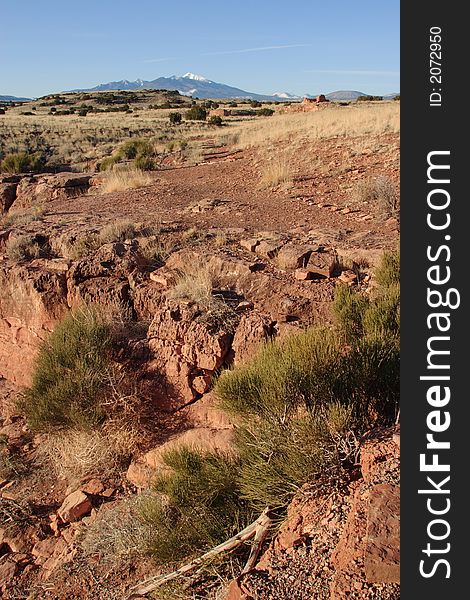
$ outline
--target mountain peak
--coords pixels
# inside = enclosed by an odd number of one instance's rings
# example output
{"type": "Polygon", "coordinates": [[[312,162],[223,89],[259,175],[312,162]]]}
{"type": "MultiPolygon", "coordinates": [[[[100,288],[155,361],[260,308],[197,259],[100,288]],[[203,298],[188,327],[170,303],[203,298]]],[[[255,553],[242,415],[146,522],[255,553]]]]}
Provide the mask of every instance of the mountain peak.
{"type": "Polygon", "coordinates": [[[198,81],[203,81],[208,82],[211,80],[209,80],[203,76],[196,74],[190,73],[192,72],[188,72],[182,76],[183,78],[198,81]]]}

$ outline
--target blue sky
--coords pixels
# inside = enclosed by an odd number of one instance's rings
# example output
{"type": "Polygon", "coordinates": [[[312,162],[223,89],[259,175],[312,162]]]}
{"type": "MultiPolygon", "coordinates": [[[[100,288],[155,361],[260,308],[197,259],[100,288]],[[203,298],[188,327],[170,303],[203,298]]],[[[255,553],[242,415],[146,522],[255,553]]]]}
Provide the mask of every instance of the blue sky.
{"type": "Polygon", "coordinates": [[[297,94],[327,93],[339,89],[353,89],[373,94],[382,94],[399,91],[399,0],[232,0],[133,0],[80,0],[74,3],[63,0],[0,0],[2,31],[0,38],[0,93],[21,96],[39,96],[51,92],[91,86],[114,80],[154,79],[160,76],[181,75],[188,71],[206,76],[210,79],[259,93],[286,91],[297,94]]]}

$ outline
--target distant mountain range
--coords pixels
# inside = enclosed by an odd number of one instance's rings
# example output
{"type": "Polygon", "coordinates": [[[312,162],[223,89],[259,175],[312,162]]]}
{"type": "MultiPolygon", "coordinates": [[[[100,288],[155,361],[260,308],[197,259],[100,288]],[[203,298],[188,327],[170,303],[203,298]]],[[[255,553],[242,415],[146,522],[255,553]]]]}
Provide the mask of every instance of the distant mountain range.
{"type": "Polygon", "coordinates": [[[202,76],[188,72],[182,76],[160,77],[151,81],[147,81],[140,79],[133,81],[124,80],[105,83],[92,88],[71,90],[75,92],[94,92],[114,90],[164,89],[165,90],[174,90],[183,95],[195,97],[202,99],[250,99],[262,101],[270,101],[279,100],[280,98],[274,95],[265,95],[249,92],[235,87],[212,81],[202,76]]]}
{"type": "MultiPolygon", "coordinates": [[[[259,94],[247,91],[228,85],[212,81],[203,76],[189,72],[181,76],[162,77],[149,81],[138,79],[134,81],[122,80],[101,84],[92,88],[71,90],[75,92],[93,92],[117,90],[161,89],[178,91],[180,94],[205,99],[248,99],[262,101],[294,101],[299,100],[306,96],[311,97],[316,96],[309,94],[299,96],[285,92],[276,92],[271,95],[259,94]]],[[[334,101],[351,101],[362,95],[368,95],[363,92],[350,90],[329,93],[326,97],[334,101]]]]}
{"type": "Polygon", "coordinates": [[[23,101],[27,101],[31,100],[31,98],[27,98],[11,96],[9,95],[0,95],[0,102],[8,102],[23,101]]]}
{"type": "MultiPolygon", "coordinates": [[[[162,77],[149,81],[138,79],[134,81],[123,80],[104,83],[91,88],[69,90],[73,92],[96,92],[118,90],[137,90],[148,89],[173,90],[183,95],[203,99],[236,99],[257,100],[262,102],[283,101],[297,101],[305,97],[314,98],[317,94],[307,94],[299,96],[283,91],[267,95],[259,94],[243,90],[236,87],[212,81],[203,76],[188,72],[181,76],[162,77]]],[[[352,90],[341,90],[326,94],[327,99],[334,101],[354,101],[360,96],[368,95],[363,92],[352,90]]],[[[6,102],[26,101],[31,99],[12,96],[2,95],[0,101],[6,102]]],[[[385,99],[393,98],[396,94],[389,94],[385,99]]]]}

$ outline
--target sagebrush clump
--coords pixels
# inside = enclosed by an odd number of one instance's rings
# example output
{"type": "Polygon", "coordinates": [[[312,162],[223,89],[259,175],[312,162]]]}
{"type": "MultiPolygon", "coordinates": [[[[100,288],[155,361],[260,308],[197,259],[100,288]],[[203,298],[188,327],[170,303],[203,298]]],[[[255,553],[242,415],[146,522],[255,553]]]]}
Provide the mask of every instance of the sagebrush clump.
{"type": "Polygon", "coordinates": [[[26,391],[20,405],[27,419],[29,426],[34,430],[44,430],[58,426],[69,428],[86,428],[97,424],[104,416],[103,403],[110,386],[112,370],[111,356],[112,346],[112,333],[110,324],[102,317],[96,309],[84,307],[65,316],[46,341],[41,344],[36,362],[36,366],[31,387],[26,391]]]}
{"type": "Polygon", "coordinates": [[[152,531],[148,549],[157,561],[164,562],[177,560],[189,555],[197,549],[211,547],[230,537],[250,521],[252,513],[245,500],[241,498],[237,477],[239,462],[237,458],[219,452],[202,452],[183,446],[166,453],[163,458],[166,465],[172,471],[157,477],[153,486],[156,495],[146,497],[139,507],[142,520],[152,531]]]}
{"type": "Polygon", "coordinates": [[[334,327],[311,327],[283,340],[266,342],[252,361],[221,373],[214,390],[220,404],[237,422],[233,455],[206,453],[182,446],[166,456],[164,461],[170,470],[157,478],[154,488],[157,495],[147,498],[140,516],[154,533],[149,550],[161,560],[172,561],[189,555],[197,548],[207,548],[227,537],[268,506],[273,515],[281,519],[292,497],[304,484],[319,485],[324,489],[335,488],[355,467],[359,448],[358,439],[372,426],[393,424],[397,413],[399,392],[399,287],[399,261],[395,254],[386,254],[377,273],[378,289],[370,300],[346,286],[338,286],[335,307],[338,321],[334,327]]]}

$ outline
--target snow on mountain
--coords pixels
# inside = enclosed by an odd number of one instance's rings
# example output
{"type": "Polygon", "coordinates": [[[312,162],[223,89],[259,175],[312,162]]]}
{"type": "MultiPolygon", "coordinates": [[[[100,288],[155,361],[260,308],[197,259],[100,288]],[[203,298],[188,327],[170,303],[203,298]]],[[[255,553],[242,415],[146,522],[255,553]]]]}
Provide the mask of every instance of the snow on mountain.
{"type": "Polygon", "coordinates": [[[192,72],[188,72],[182,76],[182,78],[189,79],[197,81],[213,83],[211,81],[203,76],[191,73],[192,72]]]}
{"type": "Polygon", "coordinates": [[[298,96],[290,94],[286,92],[276,92],[272,94],[275,97],[282,99],[295,99],[299,98],[298,96]]]}

